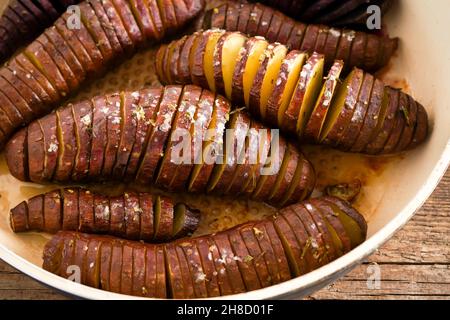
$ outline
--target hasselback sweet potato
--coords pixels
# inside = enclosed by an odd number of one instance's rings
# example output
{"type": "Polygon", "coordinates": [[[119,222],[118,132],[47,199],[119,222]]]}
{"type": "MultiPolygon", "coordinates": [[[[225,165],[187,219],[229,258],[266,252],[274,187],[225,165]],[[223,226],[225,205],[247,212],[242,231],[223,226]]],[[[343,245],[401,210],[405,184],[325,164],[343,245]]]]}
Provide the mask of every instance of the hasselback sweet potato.
{"type": "Polygon", "coordinates": [[[251,36],[261,36],[272,42],[277,42],[287,45],[290,49],[304,51],[310,54],[317,52],[325,55],[327,64],[331,64],[335,60],[344,60],[346,72],[355,66],[371,72],[378,70],[387,64],[398,46],[398,39],[345,29],[334,28],[323,25],[306,24],[302,22],[298,22],[271,8],[258,3],[241,3],[233,1],[227,1],[207,11],[197,20],[197,29],[210,29],[217,28],[229,31],[238,31],[251,36]]]}
{"type": "Polygon", "coordinates": [[[310,56],[302,51],[290,50],[278,43],[271,44],[262,37],[249,38],[238,32],[226,32],[216,29],[196,33],[190,36],[161,47],[157,55],[156,68],[160,81],[165,84],[174,83],[193,83],[225,95],[235,104],[244,104],[252,115],[259,118],[266,124],[277,127],[289,134],[297,137],[302,141],[324,144],[346,151],[369,154],[385,154],[403,151],[415,147],[426,138],[428,130],[428,121],[424,107],[407,94],[385,85],[378,79],[356,67],[347,76],[341,76],[345,64],[338,59],[328,68],[324,54],[314,53],[310,56]],[[188,50],[182,50],[179,59],[179,66],[191,71],[189,76],[179,77],[172,63],[170,67],[161,58],[171,49],[193,40],[207,42],[202,46],[193,46],[188,50]],[[187,63],[188,67],[181,65],[187,63]]]}
{"type": "Polygon", "coordinates": [[[60,230],[86,232],[100,234],[107,234],[130,240],[142,240],[148,242],[159,242],[181,238],[193,233],[197,229],[200,219],[200,213],[182,203],[175,203],[168,198],[150,194],[129,192],[120,196],[110,197],[78,188],[66,188],[39,195],[21,203],[11,210],[10,217],[10,224],[13,231],[17,233],[28,231],[41,231],[55,233],[60,230]],[[36,224],[36,220],[44,222],[36,224]]]}
{"type": "Polygon", "coordinates": [[[43,0],[11,0],[0,18],[0,62],[2,63],[14,53],[18,49],[32,40],[49,26],[70,6],[79,3],[81,0],[59,0],[55,1],[43,0]]]}
{"type": "Polygon", "coordinates": [[[346,1],[332,0],[306,1],[308,0],[263,0],[257,1],[270,6],[276,8],[288,15],[301,21],[315,23],[322,23],[334,26],[354,26],[363,29],[367,29],[367,21],[369,14],[367,11],[369,7],[374,5],[379,7],[382,13],[387,12],[395,0],[350,0],[346,1]]]}
{"type": "MultiPolygon", "coordinates": [[[[53,26],[44,31],[40,36],[16,56],[10,59],[0,69],[0,87],[3,95],[0,99],[8,100],[0,104],[0,148],[2,148],[7,140],[16,129],[27,124],[32,120],[47,113],[69,96],[77,91],[86,80],[98,76],[114,63],[118,62],[127,55],[134,53],[140,47],[160,40],[165,36],[174,33],[186,24],[203,9],[204,0],[181,1],[179,5],[173,5],[174,0],[132,1],[106,0],[104,1],[84,1],[78,4],[80,11],[80,25],[76,29],[69,25],[72,13],[67,12],[53,22],[53,26]]],[[[48,13],[50,9],[56,7],[63,9],[54,2],[39,0],[42,4],[42,12],[48,13]]],[[[3,47],[8,46],[8,42],[0,40],[0,56],[3,47]]],[[[0,25],[0,36],[9,33],[0,25]]],[[[57,16],[59,11],[55,11],[57,16]]]]}
{"type": "Polygon", "coordinates": [[[125,179],[143,184],[152,184],[169,191],[188,191],[203,192],[221,195],[228,194],[267,202],[281,207],[302,200],[310,195],[315,185],[315,174],[311,165],[297,148],[249,117],[248,113],[231,109],[230,103],[225,99],[197,86],[182,86],[169,86],[95,97],[88,101],[70,104],[20,130],[9,142],[6,149],[7,162],[12,174],[19,179],[36,183],[59,182],[85,182],[107,180],[121,181],[125,179]]]}
{"type": "Polygon", "coordinates": [[[105,236],[97,236],[65,231],[58,233],[45,245],[43,268],[62,277],[69,276],[67,266],[78,266],[81,272],[82,283],[93,287],[116,292],[146,297],[163,298],[202,298],[233,294],[254,290],[274,285],[309,272],[328,262],[336,259],[356,247],[366,239],[367,226],[363,217],[346,202],[329,197],[302,202],[282,209],[277,215],[258,222],[249,222],[215,234],[180,240],[165,244],[146,244],[123,240],[105,236]],[[157,292],[157,286],[164,283],[168,286],[163,286],[157,292]],[[75,252],[68,256],[66,252],[75,252]]]}

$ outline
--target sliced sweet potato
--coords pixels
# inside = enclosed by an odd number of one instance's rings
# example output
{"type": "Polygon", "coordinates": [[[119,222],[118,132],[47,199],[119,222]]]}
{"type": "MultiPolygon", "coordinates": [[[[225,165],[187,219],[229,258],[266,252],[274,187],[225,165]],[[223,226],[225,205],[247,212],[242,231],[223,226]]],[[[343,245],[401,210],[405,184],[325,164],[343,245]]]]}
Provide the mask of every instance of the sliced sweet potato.
{"type": "Polygon", "coordinates": [[[140,232],[139,239],[147,240],[148,241],[154,237],[154,221],[153,202],[153,198],[150,194],[144,193],[139,193],[139,206],[142,210],[141,214],[140,225],[140,232]]]}
{"type": "Polygon", "coordinates": [[[159,102],[161,98],[161,88],[155,89],[147,89],[139,91],[140,97],[139,103],[133,113],[133,119],[137,122],[135,142],[132,150],[125,175],[126,180],[134,180],[139,167],[140,162],[143,156],[143,154],[148,144],[148,140],[150,136],[150,133],[153,129],[153,124],[156,118],[159,102]]]}
{"type": "Polygon", "coordinates": [[[193,192],[206,191],[213,169],[215,166],[217,157],[221,155],[215,153],[220,150],[224,151],[224,142],[223,138],[225,133],[225,128],[229,119],[229,115],[231,106],[229,102],[220,96],[216,96],[215,98],[212,118],[205,136],[203,140],[201,164],[197,162],[192,171],[190,176],[188,190],[193,192]],[[214,159],[206,159],[210,157],[214,159]]]}
{"type": "Polygon", "coordinates": [[[165,188],[170,188],[176,179],[183,179],[183,177],[178,178],[177,171],[179,164],[183,164],[185,161],[188,164],[193,161],[191,155],[185,155],[186,140],[189,144],[187,145],[190,150],[191,144],[190,130],[193,121],[195,121],[195,115],[197,111],[199,101],[202,91],[199,87],[189,85],[184,87],[180,100],[178,109],[176,113],[172,128],[170,131],[170,137],[164,152],[164,156],[156,176],[156,184],[165,188]]]}
{"type": "Polygon", "coordinates": [[[205,273],[203,272],[202,265],[195,247],[189,242],[180,242],[176,247],[178,255],[180,260],[183,273],[188,283],[189,293],[189,297],[202,298],[207,298],[207,292],[205,282],[206,282],[205,273]]]}
{"type": "Polygon", "coordinates": [[[62,201],[63,199],[62,208],[62,230],[75,230],[75,231],[79,230],[80,224],[79,196],[79,189],[64,189],[62,192],[62,201]]]}
{"type": "Polygon", "coordinates": [[[185,292],[185,299],[191,299],[195,298],[200,288],[199,287],[198,283],[194,283],[187,258],[183,251],[183,250],[179,244],[175,244],[175,250],[178,257],[178,261],[180,262],[180,266],[181,276],[183,280],[185,292]]]}
{"type": "Polygon", "coordinates": [[[181,96],[182,90],[180,87],[174,86],[167,86],[164,90],[160,104],[159,109],[153,130],[147,147],[137,175],[137,181],[141,183],[147,183],[153,180],[156,176],[155,174],[157,165],[163,157],[166,143],[169,136],[174,116],[178,107],[179,100],[181,96]]]}
{"type": "Polygon", "coordinates": [[[139,100],[139,92],[123,92],[120,94],[121,110],[120,116],[121,118],[121,135],[117,150],[117,157],[112,172],[112,176],[116,179],[123,179],[126,171],[135,140],[137,127],[137,122],[134,114],[136,114],[138,107],[137,105],[139,100]]]}
{"type": "Polygon", "coordinates": [[[140,203],[138,194],[132,192],[130,193],[124,193],[124,221],[126,229],[125,234],[127,239],[131,239],[135,240],[139,239],[140,229],[140,219],[142,211],[142,208],[140,207],[140,203]]]}
{"type": "Polygon", "coordinates": [[[168,296],[177,299],[181,299],[186,298],[185,284],[184,285],[182,272],[175,245],[170,243],[164,246],[165,259],[167,272],[168,288],[168,296]]]}
{"type": "MultiPolygon", "coordinates": [[[[221,269],[219,269],[219,273],[224,272],[220,270],[226,270],[230,283],[232,289],[234,294],[241,293],[246,291],[246,285],[250,285],[243,280],[247,275],[242,274],[238,265],[240,263],[232,258],[238,254],[233,250],[233,246],[227,233],[218,233],[212,238],[217,247],[220,256],[219,261],[222,264],[221,269]]],[[[242,244],[242,240],[240,240],[240,244],[242,244]]]]}
{"type": "Polygon", "coordinates": [[[119,237],[125,235],[127,226],[125,219],[125,201],[124,196],[119,196],[110,199],[111,216],[110,229],[111,234],[119,237]]]}
{"type": "Polygon", "coordinates": [[[254,80],[253,86],[250,90],[250,95],[249,106],[250,110],[253,110],[259,114],[262,119],[265,119],[266,115],[268,101],[275,87],[278,74],[279,74],[282,62],[286,56],[287,52],[287,48],[282,45],[269,45],[266,50],[264,59],[254,80]]]}
{"type": "Polygon", "coordinates": [[[405,128],[403,132],[400,140],[397,146],[395,151],[399,152],[404,150],[407,148],[411,141],[414,133],[415,125],[417,122],[417,103],[408,94],[408,106],[403,111],[406,122],[405,124],[405,128]]]}
{"type": "Polygon", "coordinates": [[[44,197],[44,226],[45,230],[47,230],[52,233],[56,233],[57,231],[61,229],[62,223],[61,218],[62,214],[61,195],[58,189],[58,191],[46,193],[44,197]]]}
{"type": "Polygon", "coordinates": [[[320,141],[328,145],[333,145],[341,139],[343,133],[347,127],[353,114],[363,79],[363,72],[359,69],[354,69],[347,77],[339,87],[326,118],[321,134],[320,141]]]}
{"type": "Polygon", "coordinates": [[[23,181],[31,180],[29,176],[28,151],[28,128],[24,128],[15,134],[10,140],[6,146],[6,153],[5,151],[6,162],[11,173],[14,177],[23,181]]]}
{"type": "Polygon", "coordinates": [[[317,54],[313,54],[306,62],[303,67],[298,82],[288,106],[283,117],[284,120],[283,125],[287,132],[297,132],[301,137],[305,126],[312,112],[321,89],[323,81],[323,77],[324,59],[323,55],[317,54]]]}
{"type": "Polygon", "coordinates": [[[108,242],[104,241],[106,242],[103,242],[100,248],[100,282],[99,287],[100,289],[109,291],[111,290],[110,281],[111,266],[112,258],[112,243],[108,242]]]}
{"type": "Polygon", "coordinates": [[[10,215],[10,226],[13,232],[18,233],[16,232],[21,232],[29,230],[28,217],[28,208],[27,203],[24,201],[11,210],[10,215]]]}
{"type": "Polygon", "coordinates": [[[278,266],[280,281],[282,282],[291,279],[291,274],[288,261],[286,255],[285,251],[283,247],[282,242],[275,228],[273,220],[270,220],[265,222],[264,226],[271,243],[273,249],[276,256],[276,259],[278,266]]]}
{"type": "Polygon", "coordinates": [[[90,191],[86,190],[79,190],[79,201],[78,205],[79,209],[79,230],[82,232],[93,232],[95,229],[94,205],[94,195],[90,191]]]}
{"type": "Polygon", "coordinates": [[[99,288],[100,284],[100,262],[101,242],[97,239],[93,238],[89,240],[88,245],[87,251],[85,259],[85,263],[87,267],[86,274],[86,285],[96,288],[99,288]]]}
{"type": "MultiPolygon", "coordinates": [[[[104,161],[105,154],[105,150],[107,143],[107,119],[103,109],[106,105],[106,96],[97,96],[92,99],[93,111],[93,115],[91,120],[92,126],[92,140],[90,156],[89,179],[97,179],[101,177],[104,161]]],[[[88,123],[89,118],[86,117],[84,122],[88,123]]],[[[120,119],[121,124],[124,119],[120,119]]]]}
{"type": "Polygon", "coordinates": [[[266,116],[265,118],[269,124],[277,126],[282,126],[284,114],[291,100],[294,89],[300,77],[300,72],[306,59],[306,54],[293,50],[288,53],[282,63],[275,85],[274,89],[268,101],[266,116]]]}
{"type": "Polygon", "coordinates": [[[107,233],[110,229],[111,212],[109,199],[102,195],[94,194],[94,228],[96,233],[107,233]]]}
{"type": "Polygon", "coordinates": [[[344,66],[343,61],[335,61],[329,72],[318,97],[314,107],[309,118],[307,121],[304,133],[303,139],[307,141],[316,141],[320,138],[320,134],[326,118],[328,112],[337,88],[339,82],[339,78],[344,66]]]}
{"type": "Polygon", "coordinates": [[[155,240],[160,241],[165,241],[171,238],[173,230],[174,214],[174,210],[173,206],[170,201],[170,200],[164,197],[155,197],[154,203],[155,223],[155,240]]]}
{"type": "Polygon", "coordinates": [[[72,111],[75,128],[74,127],[76,138],[76,148],[77,152],[75,159],[72,177],[72,181],[84,181],[87,179],[89,172],[89,167],[91,155],[92,137],[93,127],[92,129],[93,111],[93,107],[91,101],[80,102],[72,106],[72,111]]]}
{"type": "Polygon", "coordinates": [[[402,92],[399,92],[399,102],[398,100],[399,105],[397,110],[395,116],[396,121],[389,137],[385,144],[383,149],[383,153],[390,153],[394,151],[399,142],[401,138],[407,122],[407,117],[409,118],[408,100],[408,96],[402,92]]]}
{"type": "Polygon", "coordinates": [[[135,244],[132,246],[133,250],[132,254],[133,256],[133,260],[132,265],[133,263],[132,280],[133,278],[131,294],[137,296],[141,296],[139,295],[145,296],[145,280],[147,266],[146,263],[146,253],[147,247],[135,244]]]}
{"type": "Polygon", "coordinates": [[[44,226],[44,195],[39,195],[29,199],[28,204],[28,226],[30,230],[43,230],[44,226]]]}
{"type": "Polygon", "coordinates": [[[374,86],[374,77],[369,74],[364,74],[363,80],[358,98],[352,118],[348,126],[342,136],[341,140],[339,144],[344,149],[350,149],[352,145],[356,142],[363,126],[365,117],[367,112],[369,108],[368,108],[374,86]]]}
{"type": "Polygon", "coordinates": [[[124,243],[122,247],[122,263],[120,293],[126,294],[130,295],[132,293],[133,273],[133,249],[128,243],[124,243]]]}
{"type": "Polygon", "coordinates": [[[77,147],[75,129],[75,125],[71,105],[70,107],[64,108],[56,112],[58,131],[59,148],[58,161],[55,173],[54,180],[62,182],[67,181],[71,178],[77,152],[77,147]]]}
{"type": "MultiPolygon", "coordinates": [[[[145,271],[145,280],[144,284],[141,289],[142,296],[147,297],[157,297],[156,293],[158,289],[157,288],[157,280],[158,272],[157,274],[158,267],[158,263],[157,250],[155,246],[146,246],[145,259],[145,263],[146,267],[145,271]]],[[[166,289],[163,291],[166,292],[166,289]]]]}
{"type": "Polygon", "coordinates": [[[111,263],[109,279],[110,291],[120,293],[121,289],[122,272],[123,258],[123,244],[117,240],[112,242],[111,257],[111,263]]]}
{"type": "Polygon", "coordinates": [[[248,261],[252,257],[251,261],[258,276],[261,287],[267,287],[272,284],[272,280],[266,263],[265,256],[266,252],[262,250],[254,234],[255,225],[249,224],[238,228],[245,245],[248,251],[250,257],[247,258],[248,261]]]}
{"type": "Polygon", "coordinates": [[[129,4],[135,18],[143,35],[146,40],[152,40],[158,38],[158,33],[151,17],[150,10],[148,5],[145,0],[132,0],[129,4]]]}
{"type": "Polygon", "coordinates": [[[31,182],[38,182],[42,181],[45,167],[44,141],[43,133],[38,122],[33,122],[28,128],[27,140],[27,144],[28,154],[33,155],[33,157],[28,157],[28,172],[29,178],[31,182]]]}
{"type": "Polygon", "coordinates": [[[202,275],[205,279],[205,284],[207,292],[207,297],[216,297],[221,295],[218,280],[218,273],[214,265],[212,253],[210,253],[208,245],[204,238],[197,238],[193,243],[198,253],[198,257],[201,263],[204,276],[202,275]]]}

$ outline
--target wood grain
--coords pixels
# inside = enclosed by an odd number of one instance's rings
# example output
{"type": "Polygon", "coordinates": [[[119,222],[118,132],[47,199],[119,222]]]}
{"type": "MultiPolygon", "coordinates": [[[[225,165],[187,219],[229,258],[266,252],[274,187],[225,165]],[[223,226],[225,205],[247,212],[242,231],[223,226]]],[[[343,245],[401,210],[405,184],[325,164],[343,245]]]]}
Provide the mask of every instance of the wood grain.
{"type": "MultiPolygon", "coordinates": [[[[309,297],[311,299],[450,299],[450,169],[434,193],[412,220],[387,243],[365,262],[342,279],[309,297]],[[380,285],[378,289],[369,289],[367,282],[370,270],[369,265],[378,265],[381,275],[380,285]]],[[[68,297],[39,283],[15,270],[0,260],[0,299],[67,299],[68,297]]]]}

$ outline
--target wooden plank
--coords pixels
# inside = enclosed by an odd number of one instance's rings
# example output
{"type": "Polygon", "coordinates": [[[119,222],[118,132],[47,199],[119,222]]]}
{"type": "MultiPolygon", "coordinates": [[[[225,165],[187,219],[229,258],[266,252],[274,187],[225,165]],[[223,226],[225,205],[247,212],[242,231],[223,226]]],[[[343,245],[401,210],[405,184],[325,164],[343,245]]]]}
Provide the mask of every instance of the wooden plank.
{"type": "MultiPolygon", "coordinates": [[[[363,264],[339,281],[309,297],[311,299],[450,299],[450,169],[439,186],[423,207],[407,225],[363,264]],[[367,268],[374,263],[380,267],[380,289],[369,289],[367,281],[371,269],[367,268]]],[[[64,295],[41,284],[15,270],[0,260],[0,299],[68,299],[64,295]]]]}

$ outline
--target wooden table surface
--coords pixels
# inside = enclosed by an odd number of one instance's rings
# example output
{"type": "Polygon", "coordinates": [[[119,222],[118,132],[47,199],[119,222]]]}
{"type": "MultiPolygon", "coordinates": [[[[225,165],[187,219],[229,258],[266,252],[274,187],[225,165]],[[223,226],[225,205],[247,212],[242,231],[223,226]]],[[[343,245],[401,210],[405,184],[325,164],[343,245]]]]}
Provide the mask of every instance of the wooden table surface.
{"type": "MultiPolygon", "coordinates": [[[[375,254],[369,258],[367,262],[358,267],[345,277],[310,297],[314,299],[450,299],[450,169],[437,189],[423,207],[412,220],[375,254]],[[378,288],[368,285],[368,278],[378,266],[381,277],[378,288]]],[[[0,299],[68,299],[65,296],[37,282],[25,275],[17,271],[0,260],[0,299]]]]}

